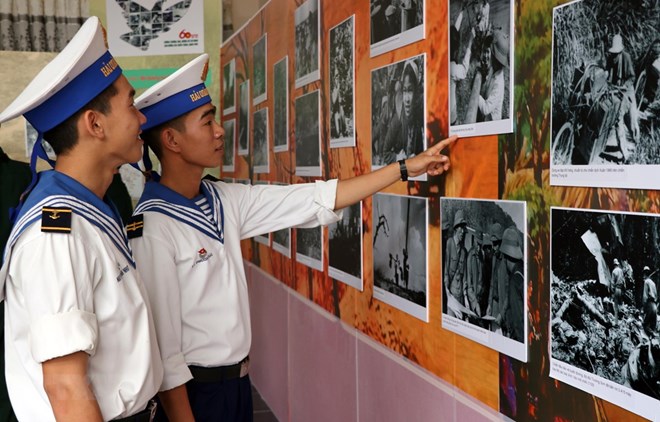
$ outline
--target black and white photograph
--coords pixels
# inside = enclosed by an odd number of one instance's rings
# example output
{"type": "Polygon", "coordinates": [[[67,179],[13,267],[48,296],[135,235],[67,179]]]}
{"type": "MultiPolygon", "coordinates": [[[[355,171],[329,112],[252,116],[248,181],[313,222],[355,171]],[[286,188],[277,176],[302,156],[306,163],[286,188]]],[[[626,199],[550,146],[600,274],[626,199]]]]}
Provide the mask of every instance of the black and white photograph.
{"type": "Polygon", "coordinates": [[[551,357],[550,376],[649,419],[657,420],[660,403],[660,373],[656,363],[660,361],[660,338],[657,309],[657,290],[660,277],[660,216],[656,214],[628,213],[612,211],[559,208],[552,207],[551,211],[550,314],[551,357]]]}
{"type": "MultiPolygon", "coordinates": [[[[372,133],[372,171],[394,162],[411,157],[422,152],[426,149],[427,141],[425,132],[426,122],[425,55],[423,54],[376,69],[372,71],[372,111],[371,115],[372,133]]],[[[426,180],[426,174],[414,179],[417,180],[426,180]]]]}
{"type": "Polygon", "coordinates": [[[306,229],[300,228],[296,228],[296,258],[297,262],[319,271],[323,271],[323,226],[306,229]]]}
{"type": "MultiPolygon", "coordinates": [[[[272,233],[272,249],[278,252],[288,258],[291,258],[291,228],[287,228],[285,229],[279,230],[272,233]]],[[[285,183],[277,182],[273,182],[273,185],[278,185],[283,186],[288,185],[285,183]]]]}
{"type": "Polygon", "coordinates": [[[253,115],[253,161],[254,173],[269,173],[269,153],[268,130],[268,108],[262,108],[262,109],[255,111],[253,115]]]}
{"type": "Polygon", "coordinates": [[[274,65],[273,76],[273,103],[274,111],[273,124],[274,146],[274,152],[279,152],[288,151],[289,147],[289,90],[288,67],[288,57],[287,55],[274,65]]]}
{"type": "Polygon", "coordinates": [[[329,276],[361,291],[363,290],[363,269],[362,258],[363,254],[362,229],[362,202],[360,202],[343,209],[342,219],[328,226],[329,236],[329,276]]]}
{"type": "Polygon", "coordinates": [[[316,90],[299,97],[295,99],[295,109],[296,175],[301,176],[321,176],[321,165],[320,144],[321,140],[320,131],[320,103],[319,90],[316,90]]]}
{"type": "Polygon", "coordinates": [[[267,99],[267,75],[266,71],[267,61],[267,34],[264,34],[253,46],[253,105],[259,104],[267,99]]]}
{"type": "Polygon", "coordinates": [[[250,103],[250,84],[248,79],[239,85],[239,102],[238,125],[238,146],[237,151],[238,155],[246,155],[249,153],[250,123],[249,119],[250,103]]]}
{"type": "Polygon", "coordinates": [[[349,147],[355,147],[354,111],[355,107],[354,94],[355,77],[354,70],[354,15],[329,30],[330,41],[329,54],[329,80],[330,104],[329,108],[330,140],[330,148],[349,147]]]}
{"type": "Polygon", "coordinates": [[[423,321],[428,322],[428,274],[427,251],[428,237],[427,233],[428,221],[427,198],[378,193],[373,196],[372,233],[373,257],[374,298],[401,310],[423,321]]]}
{"type": "Polygon", "coordinates": [[[234,113],[236,109],[235,93],[236,89],[235,82],[235,59],[233,59],[223,66],[223,79],[222,83],[223,89],[223,115],[234,113]]]}
{"type": "Polygon", "coordinates": [[[660,3],[644,1],[632,2],[619,2],[615,0],[574,1],[554,9],[553,22],[550,182],[555,185],[597,187],[660,189],[660,179],[647,175],[660,170],[660,99],[658,93],[658,82],[660,75],[660,3]]]}
{"type": "Polygon", "coordinates": [[[320,59],[320,17],[319,0],[307,0],[296,9],[295,14],[295,89],[320,79],[319,65],[320,59]]]}
{"type": "Polygon", "coordinates": [[[425,38],[425,0],[371,0],[370,5],[370,55],[373,57],[412,43],[425,38]]]}
{"type": "MultiPolygon", "coordinates": [[[[270,246],[271,242],[271,233],[266,233],[268,234],[254,236],[254,240],[257,242],[267,246],[270,246]]],[[[259,180],[254,182],[254,185],[268,185],[271,183],[268,181],[263,181],[259,180]]]]}
{"type": "Polygon", "coordinates": [[[449,50],[449,111],[450,121],[449,134],[467,137],[509,133],[513,131],[513,84],[514,80],[513,65],[513,0],[449,0],[449,50]]]}
{"type": "Polygon", "coordinates": [[[250,179],[236,178],[234,180],[235,183],[246,185],[251,185],[252,183],[250,179]]]}
{"type": "Polygon", "coordinates": [[[224,156],[222,168],[223,172],[233,172],[235,169],[234,163],[235,161],[235,142],[236,138],[235,127],[236,119],[231,119],[223,121],[224,137],[224,156]]]}
{"type": "Polygon", "coordinates": [[[442,327],[523,362],[527,362],[527,318],[526,211],[526,201],[465,199],[441,197],[442,254],[442,327]]]}
{"type": "Polygon", "coordinates": [[[225,183],[230,184],[235,182],[235,179],[232,177],[225,176],[220,179],[225,183]]]}

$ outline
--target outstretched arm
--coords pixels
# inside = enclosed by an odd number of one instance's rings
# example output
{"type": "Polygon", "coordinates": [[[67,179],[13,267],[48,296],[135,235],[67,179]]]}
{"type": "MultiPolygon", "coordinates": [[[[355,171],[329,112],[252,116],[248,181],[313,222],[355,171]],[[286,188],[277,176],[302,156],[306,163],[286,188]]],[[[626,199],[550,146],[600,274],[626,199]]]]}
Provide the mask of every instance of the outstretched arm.
{"type": "MultiPolygon", "coordinates": [[[[376,171],[344,180],[338,181],[335,203],[335,209],[342,209],[376,193],[392,184],[400,179],[399,163],[393,163],[376,171]]],[[[426,151],[405,160],[409,176],[414,177],[427,173],[432,176],[439,175],[450,169],[450,161],[448,157],[441,154],[442,150],[457,140],[458,136],[452,136],[427,149],[426,151]]]]}

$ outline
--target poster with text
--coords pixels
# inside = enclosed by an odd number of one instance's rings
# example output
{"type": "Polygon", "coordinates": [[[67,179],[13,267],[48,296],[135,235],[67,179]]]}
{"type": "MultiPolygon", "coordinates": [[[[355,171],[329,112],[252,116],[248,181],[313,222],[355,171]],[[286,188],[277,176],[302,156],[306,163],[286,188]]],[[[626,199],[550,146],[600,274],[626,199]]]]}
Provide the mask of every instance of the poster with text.
{"type": "Polygon", "coordinates": [[[624,8],[611,0],[574,1],[554,9],[553,22],[550,179],[551,184],[570,186],[659,189],[660,179],[648,176],[660,171],[660,99],[658,95],[658,76],[660,72],[660,40],[657,35],[660,22],[660,2],[628,2],[624,8]]]}
{"type": "Polygon", "coordinates": [[[514,82],[513,47],[513,0],[474,1],[470,0],[449,0],[449,111],[450,121],[449,134],[464,137],[509,133],[513,131],[513,86],[514,82]]]}
{"type": "Polygon", "coordinates": [[[552,207],[551,212],[550,267],[550,341],[551,349],[550,376],[652,420],[660,420],[660,390],[658,364],[660,360],[660,342],[657,311],[658,265],[660,261],[660,216],[656,214],[627,213],[613,211],[560,208],[552,207]]]}
{"type": "Polygon", "coordinates": [[[354,15],[330,29],[329,70],[330,79],[329,83],[330,101],[329,111],[330,133],[330,148],[351,147],[356,146],[354,123],[354,112],[355,108],[354,91],[355,80],[354,67],[354,15]]]}
{"type": "Polygon", "coordinates": [[[109,47],[115,57],[181,54],[198,54],[204,52],[204,0],[145,0],[139,2],[135,0],[106,0],[107,24],[107,36],[109,47]]]}
{"type": "Polygon", "coordinates": [[[355,288],[361,291],[363,290],[363,268],[362,259],[363,253],[362,232],[362,201],[343,209],[342,219],[328,226],[329,236],[329,267],[328,272],[331,277],[355,288]]]}
{"type": "Polygon", "coordinates": [[[321,78],[320,77],[319,65],[320,59],[320,17],[319,0],[307,0],[295,10],[295,89],[321,78]]]}
{"type": "MultiPolygon", "coordinates": [[[[371,115],[372,133],[372,170],[378,169],[401,159],[405,159],[418,154],[426,149],[427,141],[425,130],[426,126],[425,54],[422,54],[373,70],[371,75],[372,93],[371,115]]],[[[413,180],[428,180],[425,173],[413,180]]]]}
{"type": "Polygon", "coordinates": [[[427,233],[428,221],[427,198],[379,193],[373,196],[373,236],[372,240],[373,250],[374,297],[423,321],[428,322],[428,273],[427,250],[428,238],[427,233]]]}
{"type": "Polygon", "coordinates": [[[412,43],[425,38],[425,0],[403,0],[399,1],[379,0],[371,0],[370,7],[370,55],[373,57],[412,43]]]}
{"type": "Polygon", "coordinates": [[[527,362],[527,288],[526,241],[527,237],[526,212],[526,201],[462,199],[442,197],[441,203],[442,249],[442,327],[523,362],[527,362]]]}

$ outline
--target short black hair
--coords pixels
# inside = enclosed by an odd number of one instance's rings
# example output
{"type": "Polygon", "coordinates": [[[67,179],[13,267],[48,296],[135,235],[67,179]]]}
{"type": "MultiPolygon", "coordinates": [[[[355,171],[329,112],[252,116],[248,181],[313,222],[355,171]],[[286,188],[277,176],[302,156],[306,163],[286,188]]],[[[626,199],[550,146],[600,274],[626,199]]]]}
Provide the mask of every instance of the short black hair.
{"type": "Polygon", "coordinates": [[[96,111],[106,115],[111,111],[111,107],[110,102],[111,98],[118,94],[118,90],[114,83],[102,90],[102,92],[90,101],[78,111],[54,128],[44,133],[43,138],[50,144],[57,155],[64,153],[73,148],[77,143],[79,136],[77,125],[78,120],[82,114],[88,110],[96,111]]]}
{"type": "Polygon", "coordinates": [[[185,127],[184,120],[188,113],[186,113],[173,119],[142,132],[141,137],[147,147],[151,148],[151,149],[159,160],[162,158],[162,146],[160,138],[163,131],[167,128],[172,128],[180,132],[185,132],[185,127]]]}

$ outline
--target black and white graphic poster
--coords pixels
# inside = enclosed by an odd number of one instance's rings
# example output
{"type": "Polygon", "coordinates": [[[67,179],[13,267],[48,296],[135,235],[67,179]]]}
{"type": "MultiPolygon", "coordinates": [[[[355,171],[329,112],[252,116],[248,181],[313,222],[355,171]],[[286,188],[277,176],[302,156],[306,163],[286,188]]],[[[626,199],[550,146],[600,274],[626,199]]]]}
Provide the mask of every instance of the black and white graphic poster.
{"type": "Polygon", "coordinates": [[[660,188],[660,179],[648,176],[660,171],[660,98],[658,94],[658,76],[660,72],[660,39],[658,35],[660,24],[660,3],[644,1],[622,3],[611,0],[593,0],[589,1],[575,1],[554,9],[553,20],[550,181],[552,185],[653,189],[660,188]]]}
{"type": "Polygon", "coordinates": [[[253,46],[253,104],[255,105],[259,104],[267,99],[267,75],[266,71],[267,61],[267,34],[264,34],[253,46]]]}
{"type": "Polygon", "coordinates": [[[289,146],[289,90],[288,67],[288,57],[287,55],[274,65],[273,99],[274,115],[273,119],[274,145],[274,152],[278,152],[287,151],[289,146]]]}
{"type": "Polygon", "coordinates": [[[428,274],[427,251],[428,238],[427,233],[428,221],[427,198],[377,193],[373,198],[373,233],[372,237],[373,257],[374,297],[423,321],[428,322],[428,274]]]}
{"type": "MultiPolygon", "coordinates": [[[[402,159],[406,159],[422,152],[426,149],[427,142],[425,130],[426,122],[425,55],[423,54],[376,69],[372,71],[372,112],[371,116],[372,132],[372,170],[377,169],[402,159]]],[[[414,180],[426,180],[427,176],[423,174],[414,180]]]]}
{"type": "Polygon", "coordinates": [[[395,1],[385,0],[370,0],[370,55],[373,57],[412,43],[425,38],[425,0],[399,0],[395,1]]]}
{"type": "Polygon", "coordinates": [[[268,108],[263,108],[253,113],[253,120],[253,149],[253,159],[254,173],[269,173],[269,153],[268,130],[268,108]]]}
{"type": "MultiPolygon", "coordinates": [[[[291,228],[287,228],[285,229],[279,230],[272,233],[272,248],[276,251],[288,258],[291,258],[291,228]]],[[[274,182],[273,181],[273,185],[278,185],[283,186],[287,185],[286,183],[274,182]]]]}
{"type": "Polygon", "coordinates": [[[449,95],[450,123],[449,134],[463,136],[480,136],[513,132],[513,87],[514,83],[513,0],[449,0],[449,95]]]}
{"type": "Polygon", "coordinates": [[[238,146],[237,151],[238,155],[246,155],[249,153],[250,123],[249,119],[250,105],[250,83],[248,79],[239,85],[239,103],[238,126],[238,146]]]}
{"type": "Polygon", "coordinates": [[[353,205],[343,209],[342,219],[328,226],[329,234],[329,275],[333,278],[349,285],[361,291],[363,290],[363,268],[362,259],[363,253],[362,232],[362,202],[353,205]]]}
{"type": "Polygon", "coordinates": [[[320,130],[320,101],[319,90],[315,90],[295,99],[295,132],[296,148],[295,152],[296,158],[296,175],[301,176],[321,176],[321,164],[320,145],[321,141],[320,130]]]}
{"type": "Polygon", "coordinates": [[[657,309],[657,294],[660,258],[660,216],[656,214],[626,213],[612,211],[559,208],[551,208],[550,339],[551,351],[550,376],[651,420],[660,421],[660,386],[659,382],[660,342],[657,309]]]}
{"type": "Polygon", "coordinates": [[[107,35],[109,47],[115,57],[204,53],[204,0],[145,0],[141,1],[133,0],[106,0],[107,24],[107,35]]]}
{"type": "Polygon", "coordinates": [[[236,93],[235,78],[235,59],[233,59],[223,66],[223,105],[222,103],[223,111],[223,115],[234,113],[236,110],[235,91],[236,93]]]}
{"type": "Polygon", "coordinates": [[[329,68],[330,82],[329,80],[330,104],[329,108],[330,142],[330,148],[347,147],[354,147],[356,143],[355,139],[354,116],[355,105],[354,94],[355,77],[354,68],[354,15],[330,29],[329,68]]]}
{"type": "Polygon", "coordinates": [[[222,168],[223,172],[233,172],[235,167],[234,168],[235,154],[235,140],[236,136],[235,131],[235,119],[231,119],[223,122],[224,136],[224,156],[222,168]]]}
{"type": "Polygon", "coordinates": [[[527,322],[526,209],[526,201],[462,199],[442,197],[441,202],[442,251],[442,327],[524,362],[527,361],[527,322]]]}
{"type": "Polygon", "coordinates": [[[296,258],[297,262],[322,272],[323,270],[323,227],[319,225],[319,227],[306,229],[300,228],[296,228],[296,258]]]}
{"type": "Polygon", "coordinates": [[[320,17],[319,0],[307,0],[295,10],[295,89],[320,79],[319,63],[320,61],[320,17]]]}

